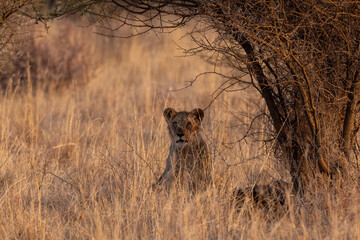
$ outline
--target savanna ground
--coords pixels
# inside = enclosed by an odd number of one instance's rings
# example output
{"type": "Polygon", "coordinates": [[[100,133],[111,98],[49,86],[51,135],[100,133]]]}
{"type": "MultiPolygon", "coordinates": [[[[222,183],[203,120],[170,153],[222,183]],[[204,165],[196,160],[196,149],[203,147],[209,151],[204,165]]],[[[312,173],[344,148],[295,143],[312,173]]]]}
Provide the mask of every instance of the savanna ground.
{"type": "Polygon", "coordinates": [[[8,84],[0,98],[0,239],[360,239],[360,197],[358,180],[359,168],[352,174],[351,180],[334,184],[330,189],[313,187],[313,194],[306,194],[302,200],[291,197],[287,199],[289,206],[286,214],[275,218],[247,203],[239,212],[231,204],[231,189],[212,188],[192,196],[183,190],[173,190],[169,193],[151,191],[150,186],[163,171],[170,143],[162,114],[164,107],[172,107],[178,110],[190,110],[196,107],[206,108],[203,133],[210,147],[215,172],[231,183],[234,188],[249,186],[254,183],[266,183],[276,179],[290,180],[287,171],[274,159],[272,143],[262,143],[269,126],[264,124],[264,117],[260,117],[253,123],[257,133],[245,142],[235,143],[245,134],[252,119],[263,112],[264,105],[258,94],[247,89],[240,91],[231,91],[217,96],[222,79],[215,75],[200,75],[192,86],[179,91],[201,73],[217,71],[231,74],[231,70],[221,66],[214,66],[195,56],[184,57],[178,46],[191,47],[191,41],[182,37],[186,32],[186,28],[169,34],[149,34],[129,39],[108,39],[91,33],[96,28],[79,28],[68,22],[62,22],[51,26],[49,33],[39,30],[34,32],[45,36],[22,44],[22,62],[18,59],[5,63],[23,71],[8,78],[14,84],[8,84]]]}

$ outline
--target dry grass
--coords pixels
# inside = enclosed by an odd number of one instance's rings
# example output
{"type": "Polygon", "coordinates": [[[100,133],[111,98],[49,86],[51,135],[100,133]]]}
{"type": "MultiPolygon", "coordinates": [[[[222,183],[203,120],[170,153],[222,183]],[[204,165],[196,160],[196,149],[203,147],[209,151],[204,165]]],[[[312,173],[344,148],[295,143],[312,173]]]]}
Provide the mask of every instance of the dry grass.
{"type": "MultiPolygon", "coordinates": [[[[321,239],[360,239],[360,195],[354,183],[343,183],[333,189],[318,189],[300,202],[289,198],[290,206],[287,215],[277,218],[265,217],[266,213],[247,204],[239,213],[230,204],[230,194],[211,189],[193,196],[181,190],[174,190],[170,193],[150,191],[149,187],[161,173],[165,164],[169,143],[162,112],[165,107],[190,110],[196,107],[205,107],[211,101],[211,95],[222,80],[212,76],[203,76],[189,89],[173,92],[168,90],[181,88],[197,75],[205,71],[212,71],[214,67],[206,64],[198,57],[181,58],[174,41],[187,46],[187,40],[179,40],[185,30],[168,35],[148,35],[138,38],[121,40],[100,38],[90,34],[88,30],[73,29],[67,32],[76,44],[87,42],[80,55],[98,64],[91,71],[91,78],[86,85],[74,81],[61,90],[46,90],[40,86],[23,89],[8,89],[0,98],[0,211],[0,239],[7,239],[321,239]]],[[[215,171],[226,178],[235,186],[247,186],[256,180],[263,181],[289,177],[260,150],[261,144],[255,141],[235,145],[228,149],[221,143],[237,141],[243,135],[252,117],[261,112],[262,103],[258,95],[249,91],[223,94],[205,113],[204,134],[211,148],[215,171]]],[[[59,27],[54,25],[46,39],[36,39],[38,45],[51,43],[55,46],[52,54],[70,54],[71,49],[55,34],[59,27]]],[[[77,58],[71,63],[80,66],[84,58],[77,58]]],[[[256,129],[265,130],[266,126],[259,120],[256,129]]],[[[42,58],[33,50],[32,58],[42,58]]],[[[62,23],[61,29],[71,25],[62,23]]],[[[50,76],[50,69],[42,69],[50,76]]]]}

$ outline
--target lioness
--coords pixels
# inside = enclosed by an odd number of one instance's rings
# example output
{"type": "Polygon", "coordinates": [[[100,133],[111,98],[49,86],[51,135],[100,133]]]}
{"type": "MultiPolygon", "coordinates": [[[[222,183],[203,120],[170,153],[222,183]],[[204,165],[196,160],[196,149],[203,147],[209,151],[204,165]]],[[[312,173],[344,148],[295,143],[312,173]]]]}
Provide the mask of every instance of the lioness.
{"type": "Polygon", "coordinates": [[[194,109],[190,112],[183,111],[179,112],[176,111],[172,108],[168,108],[164,110],[163,114],[166,120],[171,143],[169,154],[167,158],[165,170],[153,187],[164,184],[167,189],[173,184],[186,184],[192,190],[196,190],[204,187],[211,181],[211,160],[210,160],[208,148],[200,133],[200,128],[204,115],[204,111],[199,108],[194,109]]]}

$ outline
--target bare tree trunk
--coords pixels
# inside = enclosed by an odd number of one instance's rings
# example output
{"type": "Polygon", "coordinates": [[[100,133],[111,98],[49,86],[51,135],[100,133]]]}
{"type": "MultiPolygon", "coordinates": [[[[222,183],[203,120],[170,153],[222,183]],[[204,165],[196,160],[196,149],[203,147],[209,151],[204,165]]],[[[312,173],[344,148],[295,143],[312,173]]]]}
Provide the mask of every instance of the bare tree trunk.
{"type": "Polygon", "coordinates": [[[342,138],[343,138],[342,145],[342,149],[346,157],[348,158],[350,157],[351,143],[351,136],[353,133],[356,114],[356,105],[358,100],[358,96],[360,88],[359,73],[360,72],[356,71],[353,77],[352,83],[348,94],[348,101],[346,109],[345,117],[343,125],[343,129],[342,138]]]}
{"type": "Polygon", "coordinates": [[[244,50],[247,55],[249,61],[247,64],[249,70],[253,75],[257,81],[260,87],[261,93],[265,101],[271,116],[273,123],[275,129],[278,136],[277,139],[284,152],[286,157],[285,161],[290,165],[290,172],[295,193],[303,193],[303,188],[307,185],[309,180],[309,176],[308,176],[311,172],[308,164],[307,159],[304,158],[304,154],[299,144],[295,139],[299,139],[294,135],[291,139],[287,139],[287,135],[286,131],[290,129],[286,126],[286,122],[281,119],[279,111],[279,107],[275,105],[274,97],[272,93],[271,88],[260,64],[256,58],[252,47],[249,41],[248,41],[243,37],[237,36],[237,40],[244,50]]]}
{"type": "Polygon", "coordinates": [[[284,128],[283,123],[280,117],[280,114],[276,105],[267,79],[260,64],[256,58],[254,52],[253,48],[250,43],[245,37],[238,35],[235,37],[246,53],[249,61],[247,65],[250,71],[255,77],[258,83],[263,97],[265,101],[271,116],[275,129],[278,134],[279,141],[282,142],[286,140],[286,137],[283,130],[284,128]]]}

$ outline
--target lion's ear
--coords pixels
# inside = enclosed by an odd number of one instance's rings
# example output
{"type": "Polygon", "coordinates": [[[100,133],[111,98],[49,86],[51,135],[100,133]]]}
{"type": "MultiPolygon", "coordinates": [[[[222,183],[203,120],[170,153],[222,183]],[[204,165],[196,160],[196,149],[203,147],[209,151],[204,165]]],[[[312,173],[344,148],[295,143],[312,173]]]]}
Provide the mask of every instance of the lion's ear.
{"type": "Polygon", "coordinates": [[[202,109],[198,108],[194,109],[193,109],[190,114],[196,119],[200,122],[203,120],[204,115],[204,111],[202,109]]]}
{"type": "Polygon", "coordinates": [[[163,113],[164,116],[167,121],[169,121],[172,117],[176,115],[177,112],[172,108],[166,108],[163,113]]]}

